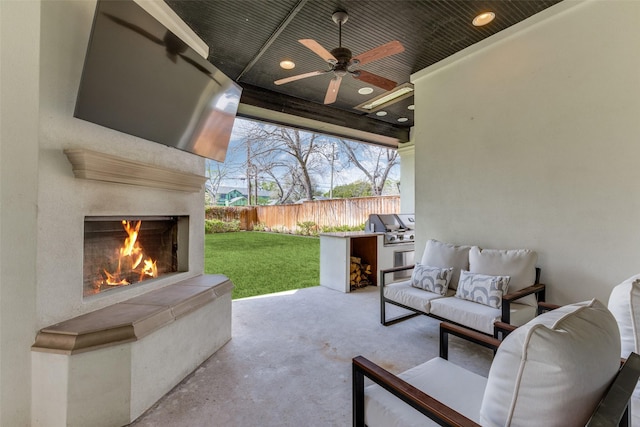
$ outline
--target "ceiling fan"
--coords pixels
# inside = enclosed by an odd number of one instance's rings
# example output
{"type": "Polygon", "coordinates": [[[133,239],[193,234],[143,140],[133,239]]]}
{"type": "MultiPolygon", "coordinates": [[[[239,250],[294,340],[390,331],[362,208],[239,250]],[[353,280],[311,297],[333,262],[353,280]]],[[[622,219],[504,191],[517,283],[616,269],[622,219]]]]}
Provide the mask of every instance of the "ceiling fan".
{"type": "Polygon", "coordinates": [[[396,40],[377,47],[353,57],[349,49],[342,47],[342,26],[348,19],[348,14],[344,11],[339,10],[332,15],[332,19],[339,27],[339,47],[328,51],[316,41],[312,39],[302,39],[298,41],[315,53],[331,65],[329,70],[314,71],[274,81],[274,84],[279,85],[306,78],[331,73],[335,74],[329,85],[324,100],[324,104],[330,104],[336,101],[339,88],[343,77],[348,74],[355,78],[388,91],[396,87],[397,83],[393,81],[372,73],[362,70],[353,70],[354,66],[361,65],[405,51],[403,45],[396,40]]]}

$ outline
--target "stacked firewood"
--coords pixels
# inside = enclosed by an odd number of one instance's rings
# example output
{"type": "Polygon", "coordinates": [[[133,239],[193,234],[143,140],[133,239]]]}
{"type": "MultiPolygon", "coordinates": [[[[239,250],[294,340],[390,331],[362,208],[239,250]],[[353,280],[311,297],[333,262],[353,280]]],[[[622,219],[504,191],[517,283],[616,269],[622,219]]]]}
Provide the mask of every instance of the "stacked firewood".
{"type": "Polygon", "coordinates": [[[371,283],[369,276],[372,274],[371,265],[363,263],[361,258],[350,256],[350,283],[351,289],[355,289],[364,287],[370,285],[371,283]]]}

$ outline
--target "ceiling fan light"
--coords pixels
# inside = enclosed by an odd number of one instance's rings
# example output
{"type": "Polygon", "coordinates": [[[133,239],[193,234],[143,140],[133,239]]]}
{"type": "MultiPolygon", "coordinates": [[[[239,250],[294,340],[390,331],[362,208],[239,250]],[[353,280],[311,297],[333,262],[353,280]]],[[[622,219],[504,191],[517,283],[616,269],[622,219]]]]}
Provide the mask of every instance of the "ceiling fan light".
{"type": "Polygon", "coordinates": [[[372,93],[373,93],[373,88],[369,87],[363,87],[358,90],[358,93],[362,95],[368,95],[372,93]]]}
{"type": "Polygon", "coordinates": [[[495,17],[495,13],[493,12],[488,11],[479,14],[473,19],[472,24],[475,26],[483,26],[488,24],[493,21],[495,17]]]}
{"type": "Polygon", "coordinates": [[[280,62],[280,67],[286,70],[290,70],[294,68],[295,68],[295,64],[293,61],[289,60],[284,60],[280,62]]]}

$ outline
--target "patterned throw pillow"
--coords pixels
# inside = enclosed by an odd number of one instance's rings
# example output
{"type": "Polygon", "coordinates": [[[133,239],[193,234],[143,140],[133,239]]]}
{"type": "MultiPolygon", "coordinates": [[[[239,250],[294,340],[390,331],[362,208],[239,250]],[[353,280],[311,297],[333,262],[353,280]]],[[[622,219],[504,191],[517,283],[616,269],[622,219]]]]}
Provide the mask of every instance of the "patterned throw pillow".
{"type": "Polygon", "coordinates": [[[495,308],[501,308],[502,302],[502,296],[506,293],[510,279],[510,276],[494,276],[472,273],[462,269],[457,290],[455,296],[459,298],[479,303],[495,308]]]}
{"type": "Polygon", "coordinates": [[[442,268],[426,266],[416,262],[411,279],[411,286],[442,295],[445,295],[449,285],[453,272],[453,268],[442,268]]]}

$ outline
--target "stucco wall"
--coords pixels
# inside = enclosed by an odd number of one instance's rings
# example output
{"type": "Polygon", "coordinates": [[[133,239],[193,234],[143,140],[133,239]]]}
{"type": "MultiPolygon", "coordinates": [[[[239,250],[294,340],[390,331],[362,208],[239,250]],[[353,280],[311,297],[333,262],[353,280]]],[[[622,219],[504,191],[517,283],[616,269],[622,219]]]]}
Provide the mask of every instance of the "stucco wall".
{"type": "Polygon", "coordinates": [[[204,221],[203,191],[190,193],[85,180],[74,178],[70,163],[62,151],[66,148],[84,148],[185,172],[204,175],[204,159],[200,157],[90,123],[73,117],[74,108],[95,9],[95,1],[43,1],[42,6],[40,52],[41,67],[40,82],[40,107],[38,221],[38,271],[37,327],[41,328],[120,301],[181,279],[174,277],[158,281],[153,284],[115,290],[89,298],[82,299],[83,226],[84,216],[121,215],[186,215],[190,216],[189,271],[181,276],[191,276],[203,273],[204,221]]]}
{"type": "Polygon", "coordinates": [[[640,271],[640,168],[637,163],[640,156],[640,55],[636,55],[640,38],[640,2],[617,0],[610,1],[564,2],[490,40],[445,63],[414,74],[417,116],[415,125],[417,242],[419,256],[428,238],[493,248],[532,248],[538,252],[543,282],[548,285],[548,301],[563,303],[596,297],[606,302],[612,286],[640,271]]]}
{"type": "Polygon", "coordinates": [[[141,286],[130,293],[121,292],[82,301],[82,250],[83,218],[87,215],[189,215],[191,221],[189,250],[192,256],[188,271],[175,280],[203,273],[203,223],[204,219],[203,192],[185,193],[156,190],[142,190],[121,185],[75,179],[62,149],[82,147],[187,172],[204,174],[204,159],[73,118],[73,110],[95,6],[95,1],[24,1],[1,0],[0,5],[0,179],[0,410],[0,426],[30,426],[31,377],[30,352],[37,330],[52,323],[99,308],[169,283],[160,281],[145,289],[141,286]]]}

